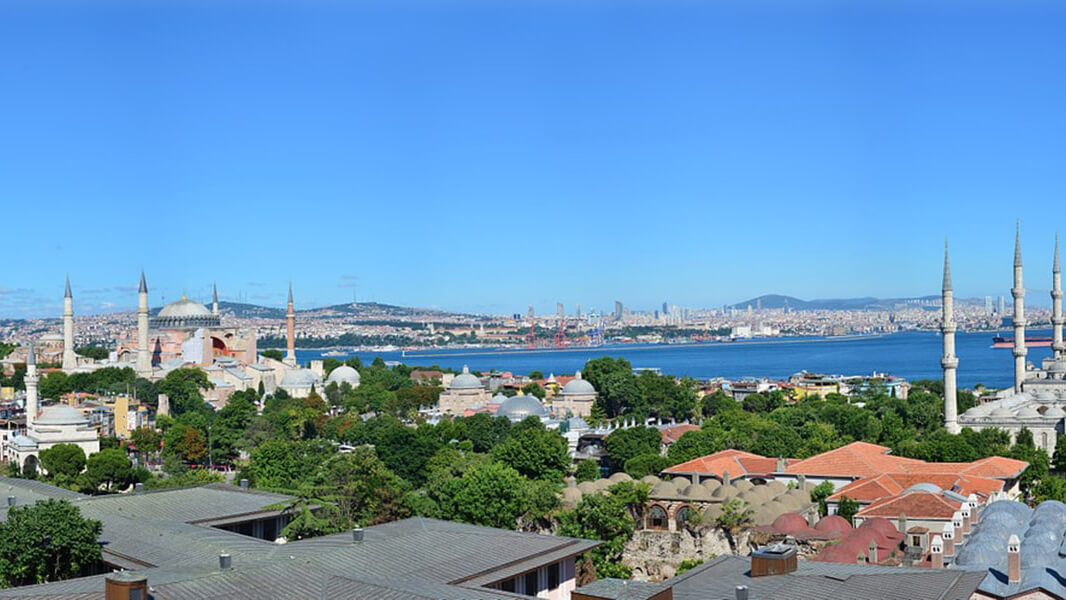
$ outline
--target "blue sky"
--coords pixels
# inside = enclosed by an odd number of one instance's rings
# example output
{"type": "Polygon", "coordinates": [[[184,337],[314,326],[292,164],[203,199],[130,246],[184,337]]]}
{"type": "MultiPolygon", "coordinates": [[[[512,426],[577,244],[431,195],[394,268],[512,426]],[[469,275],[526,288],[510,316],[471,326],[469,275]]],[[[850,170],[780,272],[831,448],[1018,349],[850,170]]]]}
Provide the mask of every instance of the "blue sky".
{"type": "Polygon", "coordinates": [[[290,278],[301,306],[363,300],[481,312],[553,311],[555,301],[609,309],[616,298],[635,308],[652,308],[665,300],[685,306],[718,306],[768,292],[814,297],[924,295],[939,290],[942,239],[951,238],[955,291],[965,296],[1008,294],[1015,218],[1021,220],[1031,299],[1046,303],[1053,240],[1066,194],[1066,4],[1050,2],[562,2],[169,2],[92,3],[7,0],[0,7],[0,182],[7,259],[0,273],[0,317],[58,314],[64,274],[70,272],[79,312],[130,308],[139,270],[147,271],[154,306],[182,294],[205,299],[214,280],[223,297],[279,306],[290,278]]]}

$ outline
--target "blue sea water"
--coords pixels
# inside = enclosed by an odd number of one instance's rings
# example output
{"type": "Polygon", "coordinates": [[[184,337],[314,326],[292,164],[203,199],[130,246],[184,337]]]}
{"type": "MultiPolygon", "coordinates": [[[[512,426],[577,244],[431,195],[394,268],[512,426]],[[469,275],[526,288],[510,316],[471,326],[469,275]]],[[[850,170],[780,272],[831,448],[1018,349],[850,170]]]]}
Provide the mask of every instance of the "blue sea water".
{"type": "MultiPolygon", "coordinates": [[[[439,366],[460,369],[464,364],[477,371],[498,370],[524,374],[537,370],[546,373],[569,374],[581,368],[587,360],[604,356],[625,357],[635,368],[659,368],[663,373],[698,378],[723,377],[733,379],[744,377],[784,378],[801,370],[828,374],[861,375],[878,372],[914,379],[941,379],[940,357],[942,350],[940,334],[935,332],[904,332],[880,336],[841,338],[776,338],[745,342],[680,345],[621,345],[561,350],[435,350],[420,352],[361,352],[338,358],[343,361],[354,355],[367,363],[377,356],[415,366],[439,366]]],[[[996,388],[1009,387],[1013,382],[1013,360],[1010,349],[991,349],[993,332],[977,332],[956,334],[956,352],[959,358],[958,379],[960,387],[971,388],[977,383],[996,388]]],[[[1051,353],[1050,348],[1029,348],[1028,360],[1036,364],[1051,353]]],[[[297,350],[298,359],[303,362],[321,357],[322,350],[297,350]]],[[[1050,336],[1050,330],[1029,332],[1034,336],[1050,336]]]]}

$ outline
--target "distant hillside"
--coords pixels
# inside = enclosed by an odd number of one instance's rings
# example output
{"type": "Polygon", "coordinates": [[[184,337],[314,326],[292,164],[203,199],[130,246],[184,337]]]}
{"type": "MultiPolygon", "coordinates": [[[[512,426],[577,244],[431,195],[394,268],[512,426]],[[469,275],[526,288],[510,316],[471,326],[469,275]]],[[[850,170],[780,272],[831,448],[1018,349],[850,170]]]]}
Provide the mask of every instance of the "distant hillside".
{"type": "MultiPolygon", "coordinates": [[[[918,306],[939,305],[940,295],[906,298],[882,299],[871,297],[840,299],[824,299],[804,300],[789,296],[774,294],[768,294],[729,306],[741,310],[747,310],[749,304],[753,309],[760,306],[764,309],[780,309],[787,305],[792,310],[885,310],[896,309],[908,306],[918,306]]],[[[956,299],[961,304],[969,304],[983,302],[977,299],[956,299]]]]}
{"type": "MultiPolygon", "coordinates": [[[[399,306],[370,302],[341,304],[309,309],[296,310],[297,315],[314,316],[346,316],[374,318],[420,315],[444,315],[459,314],[440,311],[399,306]]],[[[284,319],[286,312],[285,308],[267,307],[253,304],[224,301],[219,301],[220,312],[228,312],[239,318],[284,319]]]]}

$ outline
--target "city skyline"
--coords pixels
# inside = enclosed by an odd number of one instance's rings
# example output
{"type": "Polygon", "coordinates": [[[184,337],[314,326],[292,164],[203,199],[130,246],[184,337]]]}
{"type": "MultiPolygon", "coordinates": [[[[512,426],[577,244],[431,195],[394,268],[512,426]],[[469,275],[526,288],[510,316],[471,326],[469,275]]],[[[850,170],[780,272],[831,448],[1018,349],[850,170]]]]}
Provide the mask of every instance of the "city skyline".
{"type": "Polygon", "coordinates": [[[138,273],[146,270],[155,307],[182,295],[204,299],[216,281],[222,298],[281,307],[291,279],[301,309],[361,300],[475,313],[553,313],[556,302],[609,312],[615,300],[650,311],[664,302],[689,307],[717,307],[772,293],[803,298],[932,296],[938,294],[941,244],[948,237],[958,297],[1009,296],[1014,220],[1021,219],[1028,302],[1047,306],[1055,220],[1040,217],[1066,195],[1062,178],[1065,81],[1054,76],[1066,45],[1057,29],[1066,8],[1046,1],[1007,5],[876,3],[841,10],[818,4],[761,9],[717,4],[619,5],[615,3],[472,5],[445,11],[373,3],[255,8],[242,4],[125,5],[117,11],[17,2],[0,7],[0,51],[21,59],[0,64],[0,126],[0,197],[14,215],[4,236],[10,255],[0,285],[0,317],[58,316],[64,275],[70,274],[79,314],[134,308],[138,273]]]}

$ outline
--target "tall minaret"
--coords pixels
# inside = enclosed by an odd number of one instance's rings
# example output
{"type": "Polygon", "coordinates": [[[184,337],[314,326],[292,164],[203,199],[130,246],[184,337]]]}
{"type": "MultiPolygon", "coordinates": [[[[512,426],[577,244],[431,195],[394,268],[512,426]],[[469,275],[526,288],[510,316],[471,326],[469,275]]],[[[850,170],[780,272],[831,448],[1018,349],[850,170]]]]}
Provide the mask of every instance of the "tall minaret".
{"type": "Polygon", "coordinates": [[[218,302],[217,285],[213,284],[213,290],[212,313],[213,316],[218,317],[219,315],[218,302]]]}
{"type": "Polygon", "coordinates": [[[942,290],[942,320],[941,329],[943,336],[943,356],[941,361],[944,377],[944,424],[949,433],[955,434],[960,431],[957,420],[957,400],[956,371],[958,364],[958,359],[955,355],[955,339],[956,325],[953,315],[953,295],[948,254],[947,242],[945,240],[945,251],[942,290]]]}
{"type": "Polygon", "coordinates": [[[295,367],[297,363],[295,353],[295,319],[293,299],[292,286],[291,281],[289,285],[287,311],[286,318],[287,340],[287,350],[284,362],[295,367]]]}
{"type": "Polygon", "coordinates": [[[137,323],[137,358],[136,369],[139,376],[147,378],[152,374],[151,357],[149,351],[149,318],[148,291],[144,272],[142,270],[139,287],[138,296],[137,323]]]}
{"type": "Polygon", "coordinates": [[[1014,305],[1014,316],[1013,320],[1014,332],[1014,340],[1013,355],[1015,360],[1014,375],[1014,392],[1019,394],[1022,390],[1022,383],[1025,377],[1026,361],[1025,329],[1026,323],[1024,315],[1024,298],[1025,292],[1023,286],[1022,259],[1020,247],[1020,223],[1016,231],[1016,241],[1013,274],[1014,285],[1011,291],[1014,305]]]}
{"type": "Polygon", "coordinates": [[[1061,286],[1061,272],[1059,254],[1058,234],[1055,235],[1055,243],[1053,269],[1053,288],[1051,294],[1053,302],[1053,310],[1051,319],[1053,328],[1053,355],[1055,360],[1062,360],[1066,346],[1063,342],[1063,327],[1064,321],[1062,313],[1062,302],[1063,294],[1061,286]]]}
{"type": "Polygon", "coordinates": [[[38,387],[39,377],[38,375],[34,348],[35,342],[31,340],[29,352],[27,360],[27,370],[24,378],[24,382],[26,390],[25,413],[27,431],[31,428],[36,418],[38,410],[38,387]]]}
{"type": "Polygon", "coordinates": [[[64,301],[63,324],[64,346],[62,365],[62,369],[68,372],[73,371],[76,367],[76,358],[74,350],[74,337],[73,302],[70,284],[68,275],[66,279],[64,301]]]}

